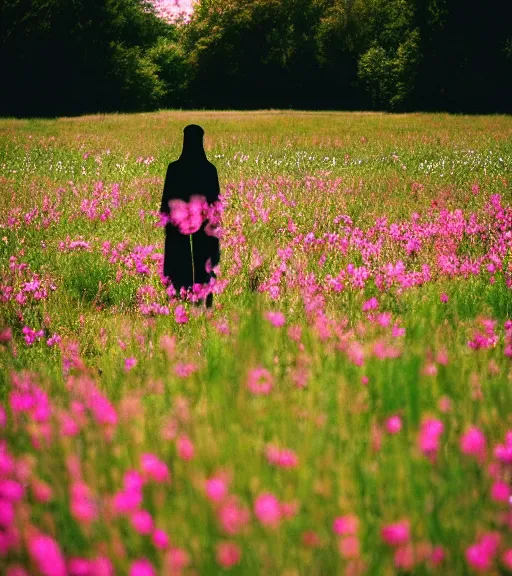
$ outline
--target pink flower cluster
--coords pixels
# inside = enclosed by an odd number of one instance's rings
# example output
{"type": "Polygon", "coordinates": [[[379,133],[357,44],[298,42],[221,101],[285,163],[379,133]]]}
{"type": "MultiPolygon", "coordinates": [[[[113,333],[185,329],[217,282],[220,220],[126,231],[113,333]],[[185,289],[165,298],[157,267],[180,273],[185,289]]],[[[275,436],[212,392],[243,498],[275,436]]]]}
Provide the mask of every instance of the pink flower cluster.
{"type": "Polygon", "coordinates": [[[266,492],[259,495],[254,502],[254,513],[257,519],[263,526],[274,529],[278,527],[283,520],[293,518],[299,509],[297,503],[282,503],[271,493],[266,492]]]}
{"type": "Polygon", "coordinates": [[[265,453],[266,458],[269,464],[282,468],[294,468],[298,466],[298,458],[294,451],[287,449],[280,449],[276,446],[272,445],[268,445],[266,448],[265,453]]]}
{"type": "Polygon", "coordinates": [[[269,371],[262,367],[258,367],[251,370],[248,375],[247,386],[250,392],[255,395],[268,395],[271,391],[273,387],[273,379],[269,371]]]}
{"type": "Polygon", "coordinates": [[[356,560],[360,555],[360,543],[358,535],[359,521],[356,515],[349,514],[349,515],[338,517],[333,521],[333,531],[338,537],[338,548],[341,556],[346,560],[356,560]]]}
{"type": "Polygon", "coordinates": [[[422,422],[418,439],[419,448],[425,455],[434,460],[440,446],[440,438],[444,430],[444,425],[440,420],[432,418],[425,418],[422,422]]]}
{"type": "Polygon", "coordinates": [[[488,572],[491,568],[500,546],[501,540],[502,540],[500,534],[496,532],[489,532],[482,535],[477,542],[466,549],[466,559],[471,568],[478,572],[488,572]]]}
{"type": "Polygon", "coordinates": [[[481,318],[480,323],[484,330],[483,332],[478,330],[474,331],[473,339],[468,342],[469,347],[475,350],[490,348],[494,347],[498,341],[498,335],[495,333],[496,321],[486,318],[481,318]]]}
{"type": "Polygon", "coordinates": [[[83,199],[80,205],[80,211],[90,220],[99,220],[103,222],[111,217],[113,211],[119,209],[121,206],[120,184],[113,184],[110,192],[104,185],[101,180],[94,185],[92,197],[83,199]]]}
{"type": "MultiPolygon", "coordinates": [[[[56,286],[52,282],[47,276],[42,276],[31,271],[29,264],[18,260],[16,256],[9,257],[9,274],[4,274],[0,280],[0,303],[11,303],[20,308],[26,307],[48,299],[50,293],[56,290],[56,286]]],[[[24,254],[20,253],[20,259],[24,254]]]]}
{"type": "Polygon", "coordinates": [[[44,337],[44,330],[37,331],[25,325],[22,330],[24,337],[25,342],[30,346],[36,342],[36,340],[39,340],[44,337]]]}
{"type": "Polygon", "coordinates": [[[182,234],[189,235],[195,233],[205,224],[204,230],[207,235],[220,237],[220,220],[221,206],[220,202],[209,204],[204,196],[198,195],[191,195],[189,202],[179,199],[171,199],[169,202],[169,215],[161,214],[160,225],[173,224],[182,234]]]}

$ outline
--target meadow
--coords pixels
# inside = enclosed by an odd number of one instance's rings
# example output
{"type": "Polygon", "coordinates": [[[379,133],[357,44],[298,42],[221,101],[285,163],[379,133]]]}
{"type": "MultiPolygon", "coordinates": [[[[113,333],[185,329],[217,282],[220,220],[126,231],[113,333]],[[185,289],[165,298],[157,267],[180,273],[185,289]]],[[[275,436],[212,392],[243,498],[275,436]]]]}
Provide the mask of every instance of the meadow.
{"type": "Polygon", "coordinates": [[[81,576],[180,574],[442,574],[512,574],[512,117],[267,111],[249,113],[197,111],[34,120],[0,119],[0,573],[8,575],[81,576]],[[162,274],[163,234],[158,215],[166,166],[181,153],[183,126],[195,122],[205,129],[205,152],[218,169],[222,198],[221,259],[211,311],[171,297],[162,274]]]}

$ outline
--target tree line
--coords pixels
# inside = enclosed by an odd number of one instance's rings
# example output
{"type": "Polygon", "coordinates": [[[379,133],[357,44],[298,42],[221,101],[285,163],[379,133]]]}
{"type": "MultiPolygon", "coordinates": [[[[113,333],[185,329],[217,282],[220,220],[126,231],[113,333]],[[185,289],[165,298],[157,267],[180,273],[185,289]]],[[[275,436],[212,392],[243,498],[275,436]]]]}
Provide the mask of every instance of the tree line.
{"type": "Polygon", "coordinates": [[[484,5],[460,0],[199,0],[189,21],[166,22],[158,17],[149,0],[4,0],[0,3],[2,83],[0,94],[0,115],[51,116],[113,111],[140,111],[168,108],[250,109],[275,108],[409,111],[414,110],[478,113],[511,111],[512,31],[501,3],[491,0],[484,5]]]}

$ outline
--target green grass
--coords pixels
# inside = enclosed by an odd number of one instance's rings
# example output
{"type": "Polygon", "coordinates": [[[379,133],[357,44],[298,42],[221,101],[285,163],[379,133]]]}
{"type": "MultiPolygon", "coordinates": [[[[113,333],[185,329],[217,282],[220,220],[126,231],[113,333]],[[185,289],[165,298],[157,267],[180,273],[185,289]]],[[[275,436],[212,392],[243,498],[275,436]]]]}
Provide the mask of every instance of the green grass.
{"type": "MultiPolygon", "coordinates": [[[[138,558],[147,557],[161,574],[170,574],[170,552],[155,549],[150,536],[137,534],[127,518],[114,515],[110,497],[122,488],[124,472],[140,468],[140,455],[153,452],[170,468],[171,482],[143,486],[143,506],[170,536],[171,546],[189,554],[188,573],[220,574],[215,547],[226,540],[238,544],[243,555],[231,574],[390,574],[400,571],[379,532],[383,526],[404,519],[410,520],[414,574],[470,574],[464,551],[488,531],[499,531],[502,542],[491,562],[493,573],[507,573],[501,556],[512,544],[503,517],[510,505],[491,500],[493,450],[511,428],[511,359],[504,354],[507,337],[503,323],[512,317],[510,243],[489,210],[492,195],[499,194],[505,211],[511,206],[512,118],[505,116],[402,115],[264,111],[251,113],[198,111],[35,120],[0,120],[0,296],[10,286],[15,295],[36,273],[47,295],[21,303],[6,296],[0,312],[0,329],[12,328],[13,339],[0,345],[0,397],[7,412],[7,425],[0,432],[11,454],[34,461],[23,501],[15,505],[21,545],[0,558],[0,572],[17,561],[37,575],[26,549],[33,527],[55,538],[66,558],[109,556],[120,575],[138,558]],[[187,304],[188,324],[177,324],[152,255],[163,251],[163,230],[155,225],[167,164],[180,154],[183,127],[191,122],[204,126],[207,156],[217,167],[225,202],[220,279],[228,281],[210,313],[187,304]],[[217,518],[218,510],[205,496],[204,479],[220,474],[230,479],[229,490],[250,512],[249,522],[235,534],[227,533],[217,518]],[[14,417],[10,397],[17,375],[48,394],[51,411],[48,430],[31,412],[14,417]],[[81,460],[81,476],[98,502],[98,516],[90,525],[74,517],[69,501],[72,476],[66,464],[72,455],[81,460]],[[405,241],[383,233],[378,255],[370,255],[379,241],[376,218],[412,229],[416,213],[420,222],[440,226],[435,236],[422,238],[418,252],[408,253],[405,241]],[[267,492],[299,508],[275,529],[263,526],[253,514],[256,497],[267,492]],[[385,265],[400,261],[410,273],[430,268],[431,278],[418,286],[379,288],[375,279],[385,265]],[[72,412],[72,401],[88,404],[83,388],[93,386],[111,402],[118,419],[116,426],[101,425],[89,409],[81,417],[72,412]],[[359,558],[343,558],[332,525],[336,517],[349,514],[358,516],[359,558]],[[80,207],[93,199],[96,183],[104,183],[99,212],[109,204],[114,183],[120,185],[120,204],[105,221],[88,219],[80,207]],[[444,427],[436,457],[430,460],[417,446],[421,427],[427,417],[440,419],[444,427]],[[441,274],[438,257],[445,252],[484,262],[479,275],[441,274]],[[470,426],[477,426],[486,436],[487,450],[482,462],[460,452],[460,439],[470,426]],[[327,286],[349,264],[368,267],[370,278],[362,289],[352,285],[347,275],[341,292],[327,286]],[[268,396],[255,396],[246,388],[249,372],[260,365],[271,373],[274,387],[268,396]],[[484,318],[496,319],[496,345],[477,351],[467,347],[484,318]],[[264,452],[271,443],[295,451],[299,466],[287,469],[269,465],[264,452]],[[448,222],[459,208],[467,220],[473,213],[485,232],[456,234],[448,222]],[[372,296],[392,319],[383,327],[361,309],[372,296]],[[419,556],[422,544],[443,547],[446,559],[437,567],[419,556]],[[180,459],[173,433],[190,437],[196,452],[192,461],[180,459]],[[281,264],[284,249],[292,249],[276,295],[264,287],[281,264]],[[37,502],[31,489],[38,480],[50,484],[54,498],[48,503],[37,502]],[[487,272],[489,252],[499,237],[501,271],[487,272]],[[140,304],[153,302],[169,307],[169,314],[144,315],[140,304]],[[77,436],[64,436],[60,423],[66,414],[79,424],[77,436]],[[264,316],[270,310],[284,312],[287,325],[277,329],[264,316]],[[22,327],[45,330],[45,337],[27,346],[22,327]],[[388,435],[384,424],[392,414],[402,417],[402,431],[388,435]],[[148,273],[137,273],[135,247],[152,247],[142,260],[148,273]],[[192,363],[196,370],[186,378],[176,374],[175,367],[192,363]],[[336,217],[349,215],[354,226],[347,236],[336,217]],[[318,547],[304,545],[303,535],[312,530],[318,537],[318,547]],[[25,271],[9,270],[10,257],[29,266],[25,271]],[[57,333],[63,341],[50,348],[45,340],[57,333]],[[289,336],[289,327],[303,329],[297,342],[289,336]],[[126,372],[124,359],[134,357],[138,364],[126,372]],[[390,335],[394,324],[405,329],[403,337],[390,335]],[[88,248],[69,248],[72,241],[88,242],[88,248]],[[39,211],[28,224],[24,216],[35,208],[39,211]],[[257,251],[262,264],[253,270],[257,251]],[[337,233],[331,244],[324,235],[337,233]],[[363,234],[369,245],[357,244],[363,234]],[[450,399],[450,412],[441,408],[450,399]]],[[[510,484],[510,467],[501,467],[498,476],[510,484]]]]}

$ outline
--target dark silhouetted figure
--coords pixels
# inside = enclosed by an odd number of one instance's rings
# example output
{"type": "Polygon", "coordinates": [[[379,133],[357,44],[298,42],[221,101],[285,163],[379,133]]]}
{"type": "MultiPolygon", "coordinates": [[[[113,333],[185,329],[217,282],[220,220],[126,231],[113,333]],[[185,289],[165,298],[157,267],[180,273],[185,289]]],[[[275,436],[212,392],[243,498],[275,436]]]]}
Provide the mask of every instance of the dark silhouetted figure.
{"type": "MultiPolygon", "coordinates": [[[[166,175],[160,211],[169,216],[169,200],[179,199],[189,203],[191,196],[196,195],[204,196],[209,205],[219,200],[220,187],[216,167],[208,161],[203,146],[204,131],[200,126],[192,124],[184,128],[183,148],[179,159],[169,164],[166,175]]],[[[189,235],[181,233],[179,229],[171,223],[166,223],[165,230],[164,266],[163,270],[164,276],[169,277],[178,295],[181,288],[190,289],[194,283],[206,284],[215,274],[207,271],[207,261],[210,260],[211,268],[217,265],[220,259],[219,238],[206,234],[204,222],[199,231],[192,233],[193,263],[189,235]]],[[[211,307],[214,296],[210,293],[206,300],[207,307],[211,307]]]]}

